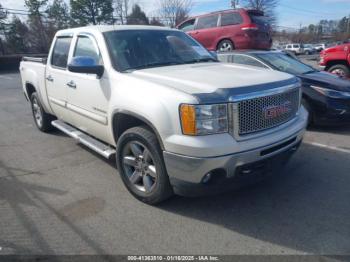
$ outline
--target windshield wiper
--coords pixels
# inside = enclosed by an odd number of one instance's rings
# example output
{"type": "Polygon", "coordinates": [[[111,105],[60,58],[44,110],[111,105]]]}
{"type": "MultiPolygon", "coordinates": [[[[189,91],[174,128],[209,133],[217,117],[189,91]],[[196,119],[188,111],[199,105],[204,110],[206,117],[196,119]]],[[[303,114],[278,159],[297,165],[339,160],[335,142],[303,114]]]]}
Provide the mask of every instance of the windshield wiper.
{"type": "Polygon", "coordinates": [[[204,58],[198,59],[187,61],[184,63],[189,64],[197,63],[208,62],[217,62],[219,61],[213,58],[211,58],[207,57],[209,58],[204,58]]]}
{"type": "Polygon", "coordinates": [[[131,67],[124,70],[124,71],[135,70],[150,68],[166,66],[175,65],[183,64],[180,62],[170,61],[172,62],[164,62],[150,63],[138,66],[131,67]]]}

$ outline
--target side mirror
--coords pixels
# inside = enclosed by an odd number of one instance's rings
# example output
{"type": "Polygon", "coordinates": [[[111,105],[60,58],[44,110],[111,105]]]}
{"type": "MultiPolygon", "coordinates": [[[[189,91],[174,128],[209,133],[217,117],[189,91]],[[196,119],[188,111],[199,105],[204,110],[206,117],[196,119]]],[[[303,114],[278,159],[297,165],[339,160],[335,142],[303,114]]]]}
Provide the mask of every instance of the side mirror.
{"type": "Polygon", "coordinates": [[[71,62],[68,66],[68,70],[71,72],[80,73],[95,74],[100,78],[101,78],[104,72],[104,68],[102,65],[98,65],[94,58],[86,56],[87,57],[83,56],[79,57],[74,57],[71,62]]]}

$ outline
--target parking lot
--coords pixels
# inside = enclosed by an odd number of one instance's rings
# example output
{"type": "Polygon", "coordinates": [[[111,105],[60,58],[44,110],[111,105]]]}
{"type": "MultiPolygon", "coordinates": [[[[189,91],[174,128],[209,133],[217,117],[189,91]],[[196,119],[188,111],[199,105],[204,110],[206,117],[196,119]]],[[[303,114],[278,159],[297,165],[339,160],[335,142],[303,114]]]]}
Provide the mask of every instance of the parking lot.
{"type": "Polygon", "coordinates": [[[279,176],[248,188],[214,197],[192,198],[175,197],[158,207],[151,207],[136,201],[126,190],[113,163],[105,160],[58,131],[48,134],[40,133],[34,125],[29,105],[23,96],[18,73],[0,73],[0,254],[218,254],[301,254],[350,255],[350,126],[312,129],[308,131],[301,149],[279,176]]]}

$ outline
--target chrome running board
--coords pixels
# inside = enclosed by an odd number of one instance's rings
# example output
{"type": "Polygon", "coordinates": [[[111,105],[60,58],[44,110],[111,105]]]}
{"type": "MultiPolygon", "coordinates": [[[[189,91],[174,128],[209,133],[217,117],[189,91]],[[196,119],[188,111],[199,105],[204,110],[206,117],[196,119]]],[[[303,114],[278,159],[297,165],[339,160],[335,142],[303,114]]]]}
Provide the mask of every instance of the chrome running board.
{"type": "Polygon", "coordinates": [[[52,125],[69,136],[73,138],[82,144],[106,158],[109,159],[114,155],[116,154],[116,150],[109,146],[90,136],[67,124],[62,121],[58,120],[56,120],[51,122],[52,125]]]}

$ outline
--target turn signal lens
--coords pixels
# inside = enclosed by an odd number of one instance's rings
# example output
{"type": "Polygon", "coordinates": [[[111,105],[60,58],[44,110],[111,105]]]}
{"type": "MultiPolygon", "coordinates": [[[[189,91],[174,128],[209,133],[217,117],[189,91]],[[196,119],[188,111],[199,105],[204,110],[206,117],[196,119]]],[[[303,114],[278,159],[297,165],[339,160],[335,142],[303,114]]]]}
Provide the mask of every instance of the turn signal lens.
{"type": "Polygon", "coordinates": [[[182,127],[183,134],[188,135],[196,135],[196,111],[194,106],[192,105],[187,105],[183,104],[180,108],[181,119],[182,127]]]}

